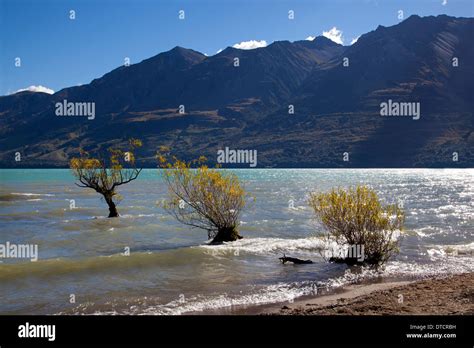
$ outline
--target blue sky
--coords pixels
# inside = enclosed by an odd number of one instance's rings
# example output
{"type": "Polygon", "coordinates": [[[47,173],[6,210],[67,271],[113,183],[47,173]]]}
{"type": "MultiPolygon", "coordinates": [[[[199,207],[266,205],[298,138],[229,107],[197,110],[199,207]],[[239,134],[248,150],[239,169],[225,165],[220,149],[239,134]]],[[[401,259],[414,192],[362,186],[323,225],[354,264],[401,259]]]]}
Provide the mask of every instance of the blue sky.
{"type": "Polygon", "coordinates": [[[413,14],[422,16],[444,14],[460,17],[474,17],[474,0],[468,0],[237,0],[190,0],[186,1],[140,0],[0,0],[0,95],[9,94],[29,86],[45,86],[55,91],[71,86],[87,83],[124,63],[124,58],[128,56],[133,64],[179,45],[212,55],[220,49],[245,41],[264,40],[269,44],[277,40],[298,40],[328,32],[335,27],[341,31],[345,46],[362,34],[375,29],[379,24],[389,26],[398,23],[398,10],[403,10],[405,18],[413,14]],[[288,10],[294,10],[295,20],[288,20],[288,10]],[[180,10],[185,10],[185,20],[179,20],[178,15],[180,10]],[[75,11],[76,19],[69,19],[70,9],[75,11]],[[21,67],[15,67],[16,57],[21,58],[21,67]]]}

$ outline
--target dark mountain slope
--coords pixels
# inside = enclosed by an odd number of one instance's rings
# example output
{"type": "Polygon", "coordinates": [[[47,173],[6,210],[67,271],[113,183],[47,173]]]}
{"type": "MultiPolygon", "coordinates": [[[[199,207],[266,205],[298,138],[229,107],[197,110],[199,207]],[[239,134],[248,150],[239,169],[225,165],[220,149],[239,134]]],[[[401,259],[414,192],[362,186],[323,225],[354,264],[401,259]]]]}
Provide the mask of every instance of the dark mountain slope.
{"type": "Polygon", "coordinates": [[[443,16],[422,18],[414,15],[401,24],[388,28],[381,27],[362,36],[357,43],[347,49],[343,56],[349,58],[349,67],[344,67],[341,56],[318,67],[305,81],[289,102],[295,105],[296,115],[288,115],[286,107],[268,116],[262,123],[267,134],[275,134],[291,128],[294,133],[314,134],[318,136],[317,145],[313,146],[310,139],[301,146],[313,154],[305,163],[310,166],[316,166],[322,162],[322,157],[336,158],[333,165],[370,166],[456,166],[461,164],[452,162],[452,152],[459,152],[465,166],[472,166],[474,162],[473,140],[474,121],[473,114],[474,66],[474,47],[470,43],[474,35],[474,19],[443,16]],[[390,100],[401,102],[420,102],[421,116],[419,120],[401,117],[385,118],[380,116],[380,103],[390,100]],[[348,152],[352,155],[349,163],[336,162],[343,157],[341,152],[348,152]],[[459,58],[459,67],[453,67],[453,57],[459,58]],[[333,137],[339,140],[333,144],[333,137]]]}
{"type": "Polygon", "coordinates": [[[362,166],[474,166],[473,104],[474,76],[474,19],[443,16],[422,18],[413,16],[399,24],[388,28],[379,26],[376,30],[362,36],[357,43],[349,47],[338,45],[321,36],[312,41],[276,42],[264,48],[246,51],[229,47],[215,56],[207,57],[195,51],[178,47],[131,66],[118,68],[87,85],[63,89],[54,95],[21,93],[0,98],[0,165],[5,166],[63,166],[79,147],[100,152],[131,137],[141,138],[145,145],[140,156],[146,165],[154,166],[153,155],[159,145],[170,144],[181,157],[192,158],[204,154],[212,160],[216,158],[216,150],[222,147],[258,149],[259,166],[347,167],[362,166]],[[421,119],[380,117],[380,103],[389,100],[405,102],[419,102],[421,106],[421,119]],[[79,117],[56,117],[54,103],[64,101],[95,102],[96,114],[94,121],[79,117]],[[20,163],[12,162],[16,151],[22,152],[24,160],[20,163]],[[342,162],[342,152],[350,152],[350,162],[342,162]],[[459,152],[459,162],[452,163],[453,151],[459,152]],[[288,114],[288,104],[295,105],[295,115],[288,114]],[[452,67],[453,57],[459,58],[459,67],[452,67]],[[185,115],[178,112],[179,104],[185,106],[185,115]],[[349,59],[349,67],[342,66],[344,57],[349,59]],[[239,58],[239,67],[234,66],[235,58],[239,58]]]}

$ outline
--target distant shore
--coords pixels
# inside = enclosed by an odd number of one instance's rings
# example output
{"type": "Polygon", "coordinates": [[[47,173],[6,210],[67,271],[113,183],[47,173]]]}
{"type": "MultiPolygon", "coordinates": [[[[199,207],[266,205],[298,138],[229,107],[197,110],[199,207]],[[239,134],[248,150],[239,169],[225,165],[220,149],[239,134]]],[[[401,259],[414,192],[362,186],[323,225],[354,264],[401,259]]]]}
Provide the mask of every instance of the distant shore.
{"type": "Polygon", "coordinates": [[[307,299],[296,300],[292,303],[288,303],[262,308],[261,314],[294,315],[451,315],[474,315],[474,272],[457,275],[423,280],[371,284],[367,285],[352,285],[346,288],[344,292],[335,294],[319,296],[307,299]]]}

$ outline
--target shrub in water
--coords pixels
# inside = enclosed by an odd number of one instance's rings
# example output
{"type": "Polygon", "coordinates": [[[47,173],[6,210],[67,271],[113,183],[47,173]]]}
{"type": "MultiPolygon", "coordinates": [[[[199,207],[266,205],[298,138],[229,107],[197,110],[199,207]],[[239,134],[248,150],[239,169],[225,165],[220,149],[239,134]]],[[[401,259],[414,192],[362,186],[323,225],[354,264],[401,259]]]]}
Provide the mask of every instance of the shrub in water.
{"type": "MultiPolygon", "coordinates": [[[[327,193],[310,193],[309,204],[313,209],[317,218],[326,228],[330,236],[339,244],[345,246],[363,246],[363,263],[379,266],[384,263],[394,254],[398,252],[399,243],[394,237],[394,232],[403,230],[404,218],[404,212],[397,204],[391,205],[382,205],[375,191],[367,186],[359,186],[348,189],[334,189],[327,193]]],[[[354,263],[354,257],[341,257],[332,259],[338,262],[354,263]]]]}
{"type": "Polygon", "coordinates": [[[212,239],[211,244],[233,241],[243,238],[238,233],[239,217],[241,212],[245,205],[246,194],[236,175],[229,171],[209,168],[202,163],[206,160],[203,156],[199,160],[187,163],[182,161],[173,156],[170,162],[163,153],[167,149],[161,149],[157,156],[162,175],[169,188],[169,198],[164,205],[165,209],[179,221],[189,226],[207,230],[209,239],[212,239]],[[191,168],[195,164],[198,168],[191,168]]]}

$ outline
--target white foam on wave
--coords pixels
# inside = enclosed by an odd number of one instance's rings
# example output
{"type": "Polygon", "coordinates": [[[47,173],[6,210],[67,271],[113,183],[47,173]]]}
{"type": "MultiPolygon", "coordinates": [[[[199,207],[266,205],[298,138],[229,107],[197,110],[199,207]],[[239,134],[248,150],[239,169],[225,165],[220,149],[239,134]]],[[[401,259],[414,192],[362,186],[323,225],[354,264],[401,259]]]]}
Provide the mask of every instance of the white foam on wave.
{"type": "MultiPolygon", "coordinates": [[[[390,279],[422,279],[430,277],[442,277],[454,274],[474,272],[474,264],[472,257],[474,249],[474,242],[466,244],[454,245],[434,245],[428,249],[428,256],[424,262],[418,262],[402,260],[390,260],[380,271],[365,267],[351,269],[344,265],[338,264],[328,265],[335,274],[341,274],[324,280],[295,282],[282,282],[258,288],[251,287],[243,293],[203,294],[199,294],[156,305],[144,304],[131,306],[126,310],[107,312],[96,312],[95,314],[167,315],[179,315],[194,312],[212,311],[240,306],[248,306],[289,302],[302,296],[321,294],[321,290],[332,290],[363,281],[368,281],[381,278],[390,279]],[[457,254],[453,254],[450,250],[457,250],[457,254]]],[[[332,243],[322,238],[313,237],[295,239],[273,238],[248,238],[233,242],[214,246],[202,245],[194,248],[200,248],[213,255],[218,255],[238,252],[246,252],[254,254],[265,254],[282,253],[286,251],[301,252],[307,251],[314,254],[314,250],[324,251],[332,247],[332,243]]]]}
{"type": "Polygon", "coordinates": [[[125,214],[120,216],[123,218],[129,218],[146,217],[152,217],[158,215],[156,214],[135,214],[137,215],[131,214],[125,214]]]}
{"type": "MultiPolygon", "coordinates": [[[[180,300],[172,301],[166,304],[140,309],[136,308],[136,312],[126,313],[125,314],[179,315],[191,312],[197,312],[246,305],[256,305],[291,301],[299,297],[309,295],[317,295],[321,289],[333,290],[347,285],[378,278],[393,278],[422,279],[430,277],[441,277],[449,275],[474,272],[474,263],[471,256],[466,254],[454,256],[444,253],[437,253],[430,256],[431,262],[419,263],[404,261],[390,261],[380,270],[376,270],[366,267],[359,268],[356,272],[346,269],[342,275],[322,281],[311,281],[274,284],[253,292],[237,296],[235,295],[223,294],[215,296],[207,296],[199,295],[188,298],[184,301],[180,300]]],[[[282,248],[311,248],[324,246],[325,241],[315,238],[289,240],[274,238],[260,238],[261,240],[254,247],[238,241],[240,245],[236,246],[250,252],[272,252],[282,248]]],[[[456,248],[455,250],[474,251],[474,243],[452,246],[437,246],[437,251],[447,247],[456,248]]],[[[332,265],[336,268],[340,268],[342,273],[345,266],[341,265],[332,265]]],[[[230,245],[219,246],[223,251],[230,245]]]]}
{"type": "Polygon", "coordinates": [[[24,196],[44,196],[51,197],[56,195],[53,194],[46,194],[30,193],[11,193],[11,195],[24,196]]]}
{"type": "Polygon", "coordinates": [[[436,255],[439,262],[422,264],[396,261],[388,263],[383,275],[390,276],[420,278],[424,278],[438,276],[445,276],[455,274],[467,273],[474,272],[474,263],[472,259],[473,258],[448,256],[444,257],[440,255],[436,255]]]}
{"type": "MultiPolygon", "coordinates": [[[[316,295],[324,290],[332,289],[352,283],[357,282],[363,276],[346,271],[343,276],[325,281],[311,282],[311,281],[288,283],[280,283],[267,286],[252,293],[237,295],[231,295],[226,293],[213,296],[208,296],[198,295],[187,298],[181,298],[162,305],[156,305],[145,308],[140,308],[140,306],[133,306],[123,313],[120,314],[135,315],[179,315],[194,312],[198,312],[228,308],[236,306],[260,305],[274,303],[292,302],[298,297],[310,295],[316,295]]],[[[119,314],[119,313],[97,312],[93,314],[119,314]]]]}
{"type": "Polygon", "coordinates": [[[423,278],[437,276],[443,276],[447,275],[474,272],[474,242],[465,244],[447,245],[434,245],[427,247],[425,256],[428,256],[425,262],[393,261],[388,262],[383,272],[382,276],[390,276],[423,278]]]}
{"type": "Polygon", "coordinates": [[[431,259],[435,261],[440,257],[455,256],[474,256],[474,242],[470,242],[472,243],[464,244],[440,245],[436,245],[429,248],[427,252],[431,259]]]}
{"type": "Polygon", "coordinates": [[[450,204],[444,205],[438,207],[424,208],[416,208],[416,214],[433,215],[444,218],[445,217],[457,217],[459,218],[464,217],[468,214],[472,214],[474,211],[474,206],[466,204],[459,204],[454,205],[450,204]]]}
{"type": "Polygon", "coordinates": [[[430,226],[424,226],[426,227],[416,228],[412,230],[416,235],[417,235],[422,238],[426,237],[430,237],[434,235],[438,234],[442,232],[442,230],[440,227],[430,226]]]}
{"type": "Polygon", "coordinates": [[[244,238],[240,240],[219,245],[201,245],[197,248],[202,248],[212,255],[218,255],[231,253],[244,252],[255,254],[276,254],[294,251],[311,251],[311,252],[323,250],[327,247],[327,242],[320,238],[313,237],[309,238],[290,239],[278,238],[244,238]]]}
{"type": "Polygon", "coordinates": [[[359,268],[355,273],[343,265],[331,265],[336,269],[340,269],[342,275],[322,281],[309,281],[274,284],[242,294],[232,294],[196,295],[189,297],[176,299],[165,304],[132,306],[124,311],[98,311],[94,313],[99,315],[108,314],[145,315],[179,315],[194,312],[199,312],[217,310],[238,306],[261,305],[265,304],[291,302],[302,296],[321,294],[323,290],[332,290],[363,281],[374,279],[393,277],[398,278],[421,279],[429,277],[474,272],[474,264],[471,257],[438,256],[437,262],[422,264],[403,261],[391,261],[381,270],[376,270],[365,267],[359,268]]]}
{"type": "MultiPolygon", "coordinates": [[[[178,299],[162,305],[149,306],[146,308],[140,308],[140,306],[135,306],[121,314],[148,315],[180,315],[192,312],[199,312],[223,309],[238,306],[261,305],[265,304],[291,302],[300,297],[304,296],[321,294],[325,290],[333,290],[366,280],[387,276],[398,276],[402,275],[420,278],[436,275],[437,276],[464,272],[460,270],[453,272],[453,269],[449,269],[437,266],[430,266],[421,267],[402,262],[394,262],[388,264],[384,270],[378,271],[368,268],[362,268],[356,274],[347,268],[341,276],[322,281],[310,281],[287,283],[280,283],[267,286],[252,293],[237,295],[223,294],[212,296],[197,295],[187,298],[178,299]]],[[[344,266],[340,265],[335,265],[335,267],[341,267],[341,272],[344,266]]],[[[94,314],[105,314],[98,312],[94,314]]]]}
{"type": "MultiPolygon", "coordinates": [[[[267,254],[283,254],[291,252],[308,253],[319,255],[323,255],[323,252],[328,251],[335,253],[347,250],[348,245],[340,245],[333,239],[329,239],[326,237],[311,237],[307,238],[290,239],[288,238],[244,238],[237,241],[225,243],[221,245],[201,245],[197,248],[204,248],[208,254],[215,256],[230,254],[230,253],[237,254],[241,252],[264,255],[267,254]]],[[[393,232],[392,239],[394,241],[400,238],[401,233],[398,230],[393,232]]]]}
{"type": "MultiPolygon", "coordinates": [[[[119,218],[126,219],[130,219],[146,217],[160,217],[163,215],[159,214],[124,214],[119,216],[121,217],[119,218]]],[[[101,216],[95,216],[91,218],[93,219],[104,219],[108,220],[108,217],[103,215],[101,216]]]]}

